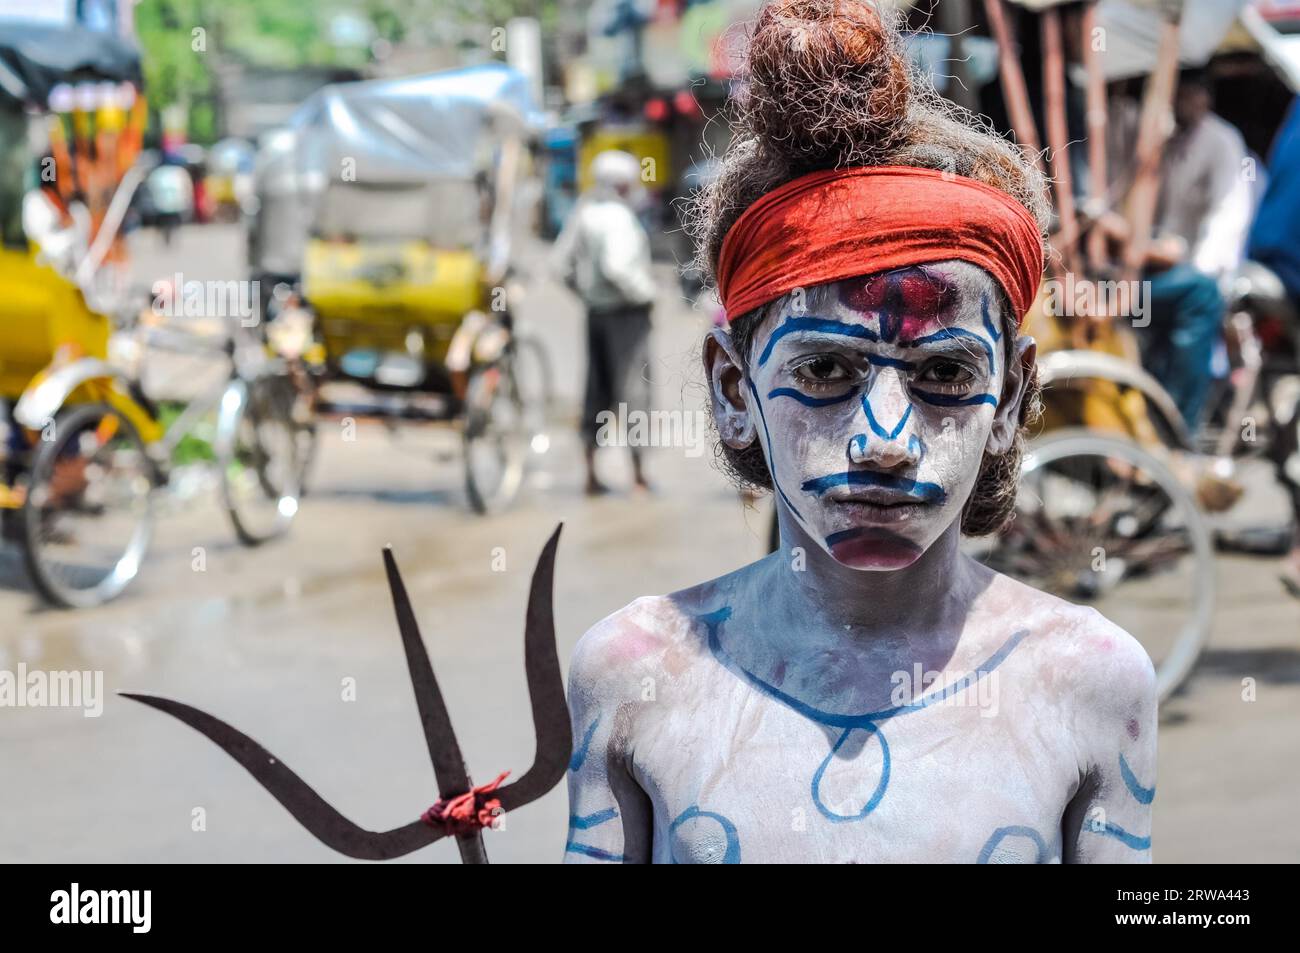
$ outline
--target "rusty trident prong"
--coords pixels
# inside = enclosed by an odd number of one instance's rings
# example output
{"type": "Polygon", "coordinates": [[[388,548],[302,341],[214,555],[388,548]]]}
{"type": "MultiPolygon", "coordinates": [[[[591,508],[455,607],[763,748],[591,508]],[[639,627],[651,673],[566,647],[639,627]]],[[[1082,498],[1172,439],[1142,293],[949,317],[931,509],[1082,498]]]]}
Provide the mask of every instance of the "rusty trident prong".
{"type": "MultiPolygon", "coordinates": [[[[151,695],[119,693],[126,697],[167,713],[205,735],[239,763],[316,838],[336,851],[357,859],[384,860],[402,856],[447,836],[443,828],[417,820],[393,830],[374,832],[360,827],[334,809],[291,769],[257,742],[224,722],[183,703],[151,695]]],[[[532,577],[525,629],[525,665],[537,747],[533,764],[517,781],[500,787],[493,793],[506,812],[537,800],[563,779],[571,755],[572,736],[555,642],[553,615],[554,564],[561,524],[546,543],[532,577]]],[[[385,549],[384,560],[417,703],[441,798],[445,800],[471,790],[468,774],[408,598],[390,551],[385,549]]],[[[480,832],[458,835],[458,846],[464,863],[487,863],[480,832]]]]}

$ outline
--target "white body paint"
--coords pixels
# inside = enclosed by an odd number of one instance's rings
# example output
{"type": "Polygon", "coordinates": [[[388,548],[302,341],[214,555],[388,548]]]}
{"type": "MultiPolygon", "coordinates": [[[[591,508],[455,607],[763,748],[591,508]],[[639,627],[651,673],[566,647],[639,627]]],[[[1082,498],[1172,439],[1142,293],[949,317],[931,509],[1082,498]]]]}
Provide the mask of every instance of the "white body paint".
{"type": "MultiPolygon", "coordinates": [[[[971,337],[987,328],[980,302],[997,299],[991,279],[976,267],[957,262],[928,267],[923,272],[950,290],[932,315],[909,315],[909,336],[886,333],[900,326],[894,302],[856,310],[839,285],[818,289],[816,316],[838,323],[833,333],[779,331],[790,315],[777,308],[760,326],[746,363],[720,338],[706,351],[720,433],[737,447],[759,438],[779,489],[782,549],[733,573],[668,596],[642,598],[597,624],[579,643],[568,676],[576,751],[570,777],[571,826],[566,860],[648,862],[953,862],[1148,861],[1157,709],[1152,664],[1139,643],[1091,609],[1074,606],[992,572],[960,553],[958,517],[978,474],[981,455],[1009,448],[1032,346],[1026,341],[1009,369],[999,341],[991,368],[985,348],[971,337]],[[964,366],[964,389],[943,391],[947,399],[991,392],[1000,402],[933,405],[935,359],[964,366]],[[844,387],[813,387],[798,371],[820,355],[842,363],[844,387]],[[959,332],[931,344],[964,342],[971,353],[936,358],[914,342],[945,328],[959,332]],[[819,493],[809,483],[836,472],[858,474],[819,493]],[[837,533],[868,541],[848,550],[826,542],[837,533]],[[916,485],[928,486],[929,502],[909,506],[916,485]],[[820,403],[771,394],[792,388],[820,403]],[[832,403],[853,383],[859,396],[832,403]]],[[[938,380],[958,376],[946,365],[938,380]]]]}

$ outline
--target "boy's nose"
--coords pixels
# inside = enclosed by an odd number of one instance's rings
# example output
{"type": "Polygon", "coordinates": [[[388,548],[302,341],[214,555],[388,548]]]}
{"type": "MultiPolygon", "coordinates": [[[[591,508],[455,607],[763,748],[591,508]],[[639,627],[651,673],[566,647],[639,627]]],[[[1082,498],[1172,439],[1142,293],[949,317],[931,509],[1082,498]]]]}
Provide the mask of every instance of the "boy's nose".
{"type": "Polygon", "coordinates": [[[851,462],[886,470],[915,465],[919,460],[919,441],[915,439],[909,424],[913,409],[900,374],[895,369],[883,369],[859,399],[864,413],[860,419],[866,427],[849,440],[848,455],[851,462]]]}

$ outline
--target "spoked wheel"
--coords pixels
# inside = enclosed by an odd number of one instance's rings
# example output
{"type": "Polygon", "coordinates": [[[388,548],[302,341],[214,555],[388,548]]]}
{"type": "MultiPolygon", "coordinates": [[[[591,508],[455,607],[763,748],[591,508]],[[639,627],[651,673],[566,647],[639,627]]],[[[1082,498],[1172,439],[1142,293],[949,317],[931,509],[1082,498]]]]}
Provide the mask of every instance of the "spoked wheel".
{"type": "Polygon", "coordinates": [[[151,537],[153,469],[141,437],[128,419],[116,410],[103,404],[86,404],[65,411],[54,421],[53,440],[42,440],[33,459],[22,515],[26,563],[34,584],[44,597],[56,605],[78,608],[96,606],[117,597],[136,576],[151,537]]]}
{"type": "Polygon", "coordinates": [[[1161,461],[1134,442],[1077,429],[1056,431],[1031,446],[1023,462],[1016,517],[1008,529],[981,558],[993,568],[1066,599],[1090,604],[1141,641],[1155,664],[1159,699],[1166,699],[1189,675],[1208,638],[1214,604],[1215,574],[1210,532],[1192,496],[1161,461]]]}
{"type": "Polygon", "coordinates": [[[254,546],[285,533],[297,514],[304,475],[314,447],[314,421],[302,414],[301,393],[287,376],[267,376],[234,383],[222,403],[239,403],[238,409],[223,408],[223,415],[230,415],[223,423],[223,437],[219,454],[224,502],[240,541],[254,546]]]}
{"type": "Polygon", "coordinates": [[[480,514],[497,512],[513,502],[523,481],[530,443],[534,435],[523,396],[520,390],[513,354],[508,349],[502,358],[473,372],[467,385],[464,431],[464,447],[467,491],[472,508],[480,514]]]}

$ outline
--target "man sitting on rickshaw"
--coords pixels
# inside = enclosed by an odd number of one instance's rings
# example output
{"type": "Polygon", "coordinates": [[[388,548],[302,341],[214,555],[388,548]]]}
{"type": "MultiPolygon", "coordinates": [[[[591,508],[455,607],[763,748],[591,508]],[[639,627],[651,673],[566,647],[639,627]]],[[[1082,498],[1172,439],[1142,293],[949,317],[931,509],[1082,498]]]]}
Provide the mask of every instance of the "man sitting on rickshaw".
{"type": "MultiPolygon", "coordinates": [[[[1174,103],[1176,128],[1165,147],[1155,232],[1147,251],[1143,295],[1149,308],[1150,325],[1139,336],[1143,363],[1171,395],[1191,432],[1199,426],[1213,374],[1212,359],[1221,330],[1225,305],[1219,282],[1239,266],[1254,205],[1250,179],[1245,175],[1246,148],[1239,131],[1211,111],[1211,92],[1205,70],[1188,70],[1181,77],[1174,103]]],[[[1105,216],[1099,224],[1114,238],[1124,238],[1128,224],[1118,216],[1105,216]]]]}

